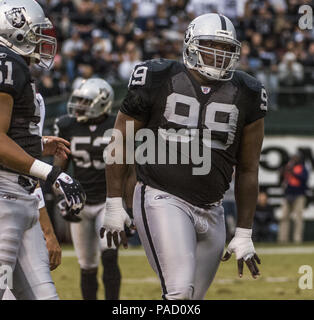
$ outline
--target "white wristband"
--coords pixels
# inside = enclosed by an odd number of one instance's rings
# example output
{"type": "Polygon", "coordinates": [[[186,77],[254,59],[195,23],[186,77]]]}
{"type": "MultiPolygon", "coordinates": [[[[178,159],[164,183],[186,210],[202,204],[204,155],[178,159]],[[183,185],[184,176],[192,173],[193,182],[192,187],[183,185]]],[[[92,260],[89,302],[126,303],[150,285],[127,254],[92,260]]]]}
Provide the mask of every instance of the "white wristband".
{"type": "Polygon", "coordinates": [[[235,231],[235,237],[247,238],[251,238],[252,234],[252,229],[241,228],[237,227],[235,231]]]}
{"type": "Polygon", "coordinates": [[[51,171],[52,170],[52,166],[46,163],[36,159],[33,163],[30,169],[29,174],[40,179],[45,180],[46,180],[48,175],[51,171]]]}
{"type": "Polygon", "coordinates": [[[121,206],[123,209],[123,202],[122,197],[111,197],[113,198],[107,197],[106,200],[106,204],[107,208],[110,207],[116,209],[114,208],[119,208],[120,210],[121,206]]]}
{"type": "Polygon", "coordinates": [[[33,193],[33,195],[35,195],[39,201],[38,205],[38,209],[42,209],[41,208],[45,207],[45,202],[44,197],[42,191],[43,190],[39,187],[38,189],[37,187],[33,193]]]}

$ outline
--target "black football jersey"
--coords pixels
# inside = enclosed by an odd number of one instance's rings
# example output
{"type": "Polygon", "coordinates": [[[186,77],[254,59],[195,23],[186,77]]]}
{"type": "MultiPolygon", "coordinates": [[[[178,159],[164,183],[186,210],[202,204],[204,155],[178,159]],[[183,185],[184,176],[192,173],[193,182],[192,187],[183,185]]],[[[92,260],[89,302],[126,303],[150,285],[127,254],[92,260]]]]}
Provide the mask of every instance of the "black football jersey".
{"type": "MultiPolygon", "coordinates": [[[[40,158],[42,149],[40,128],[39,124],[40,120],[40,105],[36,98],[36,91],[34,82],[32,80],[28,66],[26,62],[23,58],[12,51],[0,45],[0,91],[11,95],[14,101],[10,126],[7,135],[13,140],[29,154],[36,158],[40,158]]],[[[0,168],[2,169],[9,170],[2,167],[0,168]]]]}
{"type": "MultiPolygon", "coordinates": [[[[201,86],[193,77],[184,64],[171,60],[157,59],[148,61],[136,67],[130,79],[128,92],[120,108],[121,112],[129,116],[146,123],[145,127],[153,131],[155,139],[155,161],[137,162],[137,179],[150,186],[173,194],[197,206],[206,207],[210,204],[221,200],[231,181],[234,166],[237,162],[237,156],[243,127],[265,116],[267,108],[267,99],[266,92],[261,83],[253,77],[244,72],[236,71],[232,79],[228,81],[213,81],[207,86],[201,86]],[[193,148],[193,143],[199,146],[199,155],[204,157],[203,161],[209,161],[209,169],[207,173],[196,174],[195,169],[202,167],[202,163],[196,161],[195,153],[198,149],[193,148]],[[185,143],[178,143],[176,149],[171,141],[175,137],[181,141],[189,141],[185,143]],[[162,162],[165,158],[157,156],[166,149],[166,162],[162,162]],[[196,132],[200,140],[195,139],[185,140],[189,135],[195,137],[196,132]],[[171,160],[175,154],[178,162],[171,160]],[[160,146],[161,142],[165,142],[165,147],[160,146]],[[190,148],[186,148],[186,144],[190,143],[190,148]]],[[[147,147],[147,155],[152,144],[147,147]]]]}
{"type": "Polygon", "coordinates": [[[55,120],[55,130],[54,134],[67,140],[71,143],[71,151],[70,160],[73,164],[73,168],[74,172],[73,177],[79,181],[86,192],[88,204],[95,204],[103,202],[106,200],[106,183],[105,172],[104,149],[109,144],[111,137],[109,130],[104,137],[105,131],[114,128],[115,117],[105,115],[102,121],[94,122],[78,122],[76,118],[65,115],[55,120]]]}

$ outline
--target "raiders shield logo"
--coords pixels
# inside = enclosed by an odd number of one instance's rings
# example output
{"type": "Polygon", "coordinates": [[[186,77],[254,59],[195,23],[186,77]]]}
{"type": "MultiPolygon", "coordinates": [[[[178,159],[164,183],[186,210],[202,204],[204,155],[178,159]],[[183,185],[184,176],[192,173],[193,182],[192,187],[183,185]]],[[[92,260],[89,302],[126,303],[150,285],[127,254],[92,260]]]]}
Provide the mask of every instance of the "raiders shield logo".
{"type": "Polygon", "coordinates": [[[204,94],[208,94],[211,90],[211,88],[209,87],[201,86],[201,89],[204,94]]]}
{"type": "Polygon", "coordinates": [[[90,125],[89,128],[91,132],[94,132],[97,128],[97,126],[95,125],[90,125]]]}
{"type": "Polygon", "coordinates": [[[12,10],[5,12],[5,15],[8,21],[13,27],[17,28],[21,28],[25,25],[26,21],[26,19],[23,13],[24,10],[25,12],[25,8],[23,7],[19,7],[21,8],[13,8],[12,10]]]}

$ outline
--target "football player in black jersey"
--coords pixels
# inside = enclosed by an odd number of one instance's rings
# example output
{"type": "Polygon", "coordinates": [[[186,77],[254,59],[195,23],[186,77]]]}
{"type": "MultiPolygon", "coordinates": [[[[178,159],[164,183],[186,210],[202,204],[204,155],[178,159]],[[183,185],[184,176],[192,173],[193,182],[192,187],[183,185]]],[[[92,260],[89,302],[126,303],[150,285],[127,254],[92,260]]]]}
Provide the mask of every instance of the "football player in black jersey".
{"type": "MultiPolygon", "coordinates": [[[[159,277],[165,299],[203,299],[215,275],[221,259],[228,260],[233,252],[238,262],[238,273],[242,277],[244,261],[255,279],[260,274],[256,263],[260,263],[251,239],[253,216],[255,210],[258,190],[258,169],[264,129],[264,118],[267,107],[267,99],[265,90],[260,82],[244,72],[234,70],[240,55],[240,43],[236,38],[235,28],[228,18],[219,14],[205,14],[194,19],[187,28],[183,45],[183,63],[163,59],[147,61],[136,66],[129,83],[129,89],[118,114],[115,126],[121,133],[125,145],[129,135],[141,132],[150,142],[146,144],[148,157],[149,147],[154,146],[155,161],[136,162],[137,178],[138,182],[134,192],[133,207],[134,221],[150,264],[159,277]],[[221,200],[230,183],[234,164],[236,168],[235,192],[238,216],[235,235],[222,259],[225,242],[225,226],[221,200]],[[194,162],[193,144],[197,144],[204,156],[201,164],[207,164],[207,170],[199,174],[194,169],[200,169],[200,163],[194,162]],[[175,154],[185,160],[174,164],[168,158],[175,154]],[[134,131],[126,133],[129,121],[134,127],[134,131]],[[160,161],[163,151],[167,156],[167,162],[160,161]],[[149,129],[153,136],[139,130],[143,128],[149,129]],[[177,148],[173,147],[173,141],[178,141],[177,148]]],[[[126,246],[126,239],[123,231],[126,215],[122,205],[121,194],[126,165],[108,163],[106,168],[107,188],[107,205],[104,225],[101,232],[107,231],[108,243],[117,243],[117,233],[121,235],[121,240],[126,246]]],[[[109,143],[108,150],[115,143],[114,151],[120,153],[117,141],[109,143]]],[[[127,156],[124,147],[123,156],[127,156]]]]}
{"type": "MultiPolygon", "coordinates": [[[[69,209],[78,214],[85,202],[85,194],[79,183],[66,174],[58,167],[54,167],[39,160],[42,150],[42,138],[40,132],[40,105],[36,98],[36,89],[30,74],[29,63],[36,63],[45,68],[49,68],[52,64],[56,50],[56,38],[45,34],[52,29],[52,25],[37,2],[33,0],[0,0],[0,123],[0,221],[0,266],[9,269],[13,278],[13,286],[12,291],[17,299],[58,299],[56,291],[50,274],[47,248],[38,221],[38,199],[32,194],[39,178],[50,184],[56,192],[64,195],[69,209]]],[[[0,300],[3,294],[3,288],[0,288],[0,300]]],[[[0,272],[1,277],[6,277],[6,273],[0,272]]]]}
{"type": "Polygon", "coordinates": [[[105,289],[105,298],[110,301],[119,299],[120,279],[120,271],[118,265],[118,254],[117,249],[108,249],[106,239],[100,240],[99,231],[103,222],[106,197],[106,184],[105,173],[104,150],[110,140],[111,130],[114,126],[115,118],[110,113],[114,97],[113,89],[105,80],[98,78],[91,78],[82,82],[78,88],[74,89],[68,103],[68,114],[55,120],[55,135],[70,141],[71,154],[68,161],[55,157],[54,164],[66,169],[71,162],[73,163],[74,177],[78,179],[86,192],[87,197],[86,204],[79,217],[67,212],[64,208],[62,199],[58,201],[58,206],[64,218],[72,222],[70,226],[71,234],[81,271],[81,291],[84,300],[95,300],[97,296],[97,271],[100,252],[103,266],[103,281],[105,289]]]}

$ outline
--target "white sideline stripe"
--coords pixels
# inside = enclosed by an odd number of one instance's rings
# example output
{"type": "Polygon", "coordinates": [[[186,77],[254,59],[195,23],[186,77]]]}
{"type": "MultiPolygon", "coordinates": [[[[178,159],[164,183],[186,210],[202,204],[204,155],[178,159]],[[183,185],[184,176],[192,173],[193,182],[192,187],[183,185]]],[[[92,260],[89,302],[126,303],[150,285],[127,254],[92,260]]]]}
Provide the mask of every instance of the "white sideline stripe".
{"type": "MultiPolygon", "coordinates": [[[[144,250],[130,250],[128,251],[123,249],[119,251],[119,256],[145,256],[145,254],[144,250]]],[[[62,257],[76,257],[76,255],[74,250],[62,250],[62,257]]]]}
{"type": "Polygon", "coordinates": [[[281,247],[277,248],[271,247],[273,248],[256,248],[257,253],[267,255],[284,254],[282,255],[289,254],[313,254],[314,252],[314,247],[281,247]]]}
{"type": "MultiPolygon", "coordinates": [[[[256,248],[257,253],[263,255],[274,255],[278,254],[282,255],[293,254],[313,254],[314,252],[314,247],[281,247],[279,248],[271,247],[269,248],[256,248]]],[[[123,249],[119,251],[119,255],[122,256],[145,256],[145,254],[144,250],[140,249],[136,250],[125,250],[123,249]]],[[[74,250],[63,250],[62,253],[62,257],[74,257],[76,256],[74,250]]]]}
{"type": "MultiPolygon", "coordinates": [[[[122,282],[125,283],[130,284],[149,283],[159,284],[159,279],[154,277],[149,277],[145,278],[134,278],[122,279],[122,282]]],[[[263,279],[265,282],[272,283],[280,283],[289,282],[291,279],[287,277],[267,277],[263,279]]],[[[216,284],[230,284],[237,283],[240,281],[239,280],[232,278],[223,278],[221,279],[215,279],[214,282],[216,284]]]]}

